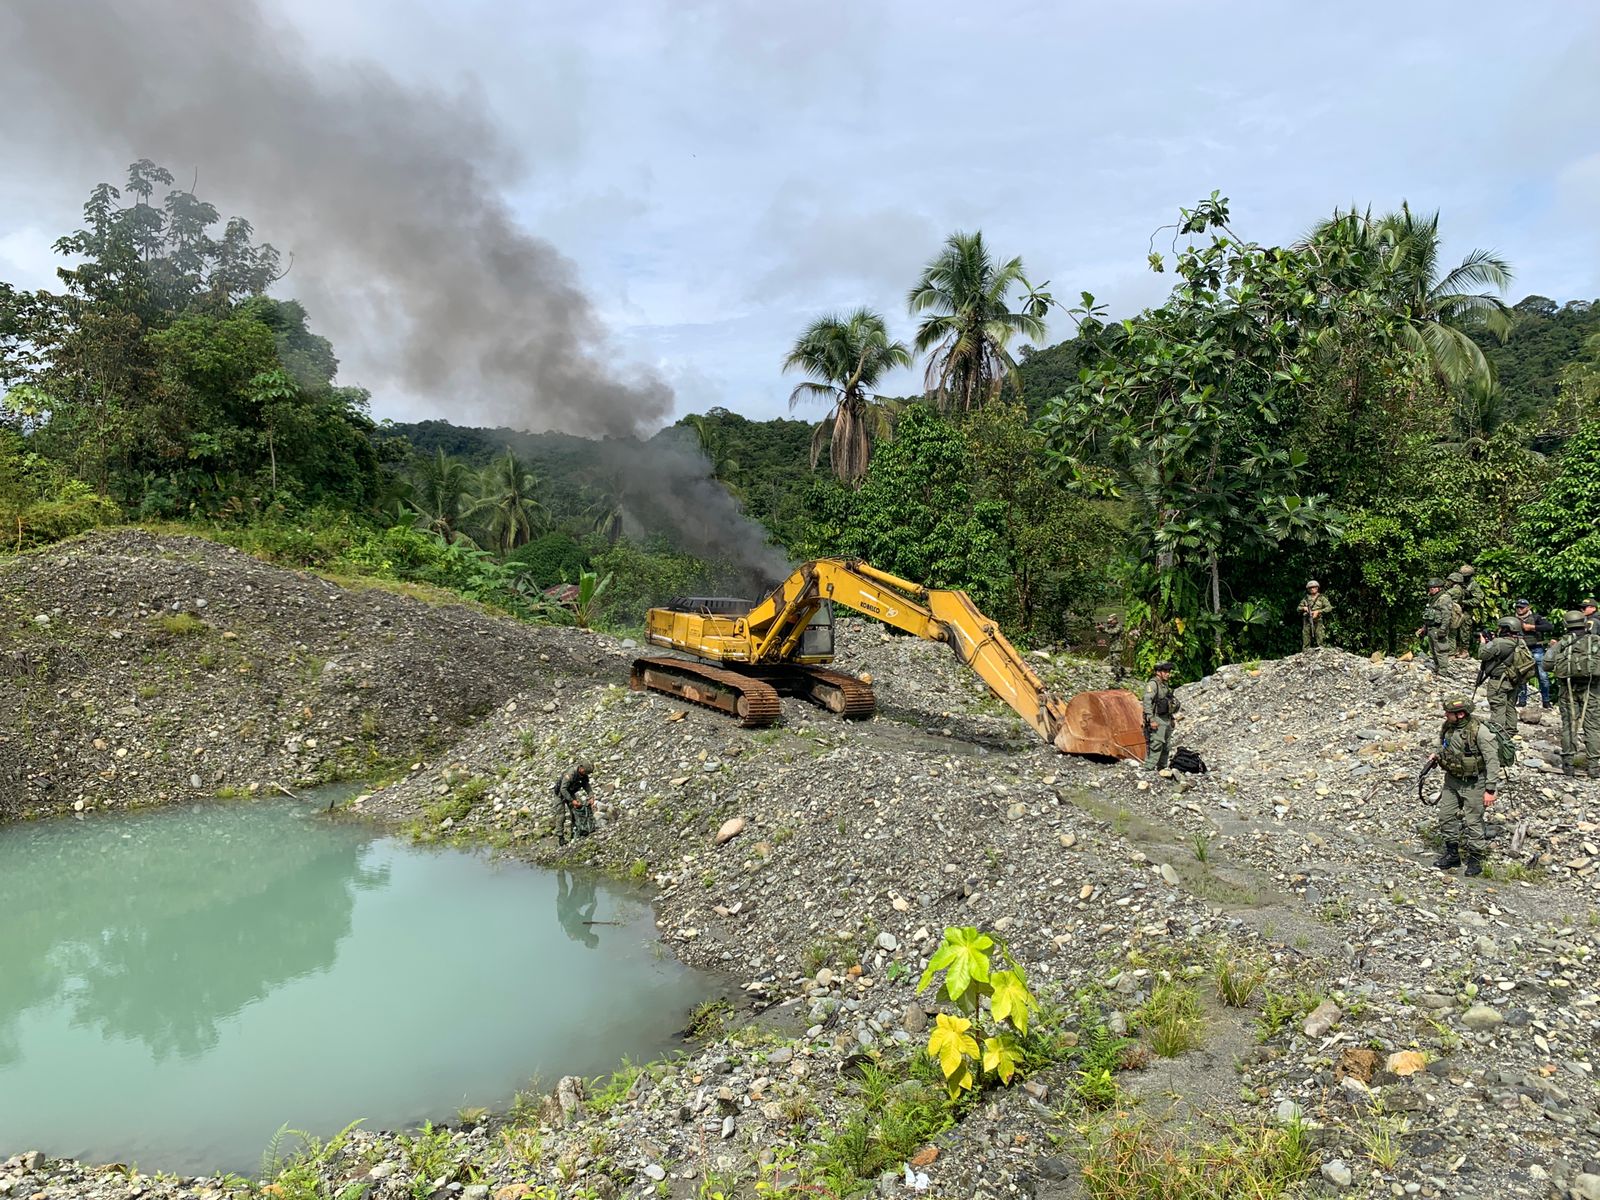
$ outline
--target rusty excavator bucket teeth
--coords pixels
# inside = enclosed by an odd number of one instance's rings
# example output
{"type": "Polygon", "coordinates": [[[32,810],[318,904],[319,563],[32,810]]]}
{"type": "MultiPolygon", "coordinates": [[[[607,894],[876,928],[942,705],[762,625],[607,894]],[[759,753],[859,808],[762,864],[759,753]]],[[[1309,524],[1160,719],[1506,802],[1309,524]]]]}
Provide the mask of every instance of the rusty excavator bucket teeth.
{"type": "Polygon", "coordinates": [[[1069,699],[1053,744],[1063,753],[1101,756],[1118,759],[1132,758],[1141,761],[1146,757],[1147,746],[1143,728],[1143,713],[1139,700],[1124,689],[1078,693],[1069,699]]]}

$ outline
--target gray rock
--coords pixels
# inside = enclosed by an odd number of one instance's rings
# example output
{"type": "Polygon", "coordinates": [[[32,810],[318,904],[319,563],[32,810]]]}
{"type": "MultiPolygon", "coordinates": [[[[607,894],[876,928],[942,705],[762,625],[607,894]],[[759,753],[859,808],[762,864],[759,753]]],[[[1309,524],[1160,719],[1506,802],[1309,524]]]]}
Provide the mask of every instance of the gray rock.
{"type": "Polygon", "coordinates": [[[734,1116],[730,1115],[723,1119],[721,1127],[721,1138],[726,1139],[731,1138],[735,1131],[736,1125],[734,1116]]]}
{"type": "Polygon", "coordinates": [[[1571,1186],[1571,1194],[1579,1200],[1600,1200],[1600,1175],[1587,1173],[1583,1173],[1574,1177],[1571,1186]]]}
{"type": "Polygon", "coordinates": [[[1303,1118],[1303,1111],[1300,1105],[1291,1100],[1285,1099],[1278,1104],[1275,1110],[1275,1119],[1282,1124],[1291,1124],[1303,1118]]]}
{"type": "Polygon", "coordinates": [[[376,1165],[367,1173],[370,1179],[381,1181],[392,1175],[399,1169],[397,1163],[387,1160],[376,1165]]]}
{"type": "Polygon", "coordinates": [[[643,1170],[644,1175],[651,1180],[659,1182],[665,1178],[666,1172],[664,1168],[658,1164],[652,1163],[645,1166],[643,1170]]]}
{"type": "Polygon", "coordinates": [[[461,1194],[463,1200],[487,1200],[490,1190],[488,1184],[473,1184],[465,1187],[461,1194]]]}
{"type": "Polygon", "coordinates": [[[1334,1186],[1340,1188],[1346,1188],[1351,1185],[1353,1178],[1351,1169],[1341,1160],[1333,1159],[1324,1163],[1321,1168],[1321,1173],[1324,1179],[1334,1186]]]}
{"type": "Polygon", "coordinates": [[[1504,1018],[1497,1010],[1490,1006],[1482,1004],[1474,1004],[1461,1017],[1462,1024],[1471,1030],[1484,1031],[1494,1028],[1502,1023],[1504,1018]]]}
{"type": "Polygon", "coordinates": [[[919,1034],[926,1029],[928,1021],[927,1013],[921,1006],[913,1003],[907,1007],[902,1024],[906,1031],[913,1034],[919,1034]]]}
{"type": "Polygon", "coordinates": [[[877,946],[881,949],[890,952],[896,951],[899,947],[898,939],[892,933],[885,931],[879,934],[876,940],[877,946]]]}
{"type": "Polygon", "coordinates": [[[1177,887],[1180,881],[1179,877],[1175,869],[1169,863],[1162,863],[1159,868],[1159,873],[1162,880],[1170,886],[1177,887]]]}
{"type": "Polygon", "coordinates": [[[1312,1038],[1322,1038],[1340,1018],[1342,1014],[1340,1007],[1333,1000],[1324,1000],[1306,1017],[1303,1027],[1305,1035],[1312,1038]]]}

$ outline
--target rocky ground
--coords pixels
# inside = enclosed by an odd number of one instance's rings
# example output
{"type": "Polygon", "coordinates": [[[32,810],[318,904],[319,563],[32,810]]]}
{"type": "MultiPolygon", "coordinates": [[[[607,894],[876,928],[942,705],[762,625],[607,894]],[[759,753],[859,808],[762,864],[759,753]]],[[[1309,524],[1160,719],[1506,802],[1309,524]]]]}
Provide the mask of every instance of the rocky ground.
{"type": "MultiPolygon", "coordinates": [[[[571,862],[654,883],[661,936],[682,960],[732,975],[746,999],[737,1012],[712,1015],[684,1057],[611,1082],[565,1080],[556,1093],[434,1135],[360,1131],[280,1177],[274,1194],[492,1197],[690,1197],[837,1194],[856,1184],[888,1196],[1156,1196],[1174,1194],[1184,1147],[1210,1145],[1198,1173],[1222,1195],[1278,1194],[1225,1182],[1232,1155],[1282,1163],[1293,1195],[1600,1198],[1600,1119],[1595,1082],[1600,934],[1600,786],[1549,769],[1554,711],[1524,713],[1523,759],[1494,809],[1492,875],[1472,881],[1431,868],[1431,810],[1417,803],[1416,774],[1437,732],[1439,689],[1423,665],[1320,651],[1252,668],[1235,666],[1183,688],[1179,740],[1207,759],[1208,775],[1169,777],[1059,755],[1039,743],[942,649],[850,622],[841,627],[841,665],[873,676],[881,715],[853,725],[791,700],[775,728],[749,732],[712,713],[624,687],[634,648],[604,635],[526,627],[271,570],[215,548],[114,535],[137,572],[238,571],[292,618],[320,596],[321,639],[296,618],[294,632],[325,661],[350,662],[351,692],[320,688],[323,667],[296,694],[323,744],[358,739],[368,705],[340,702],[375,672],[391,746],[416,755],[357,808],[424,839],[486,844],[541,862],[571,862]],[[1024,1083],[988,1091],[945,1129],[937,1091],[911,1059],[937,1005],[914,984],[947,925],[975,925],[1004,939],[1045,1001],[1041,1056],[1024,1083]],[[580,753],[595,759],[600,833],[563,850],[551,838],[550,781],[580,753]],[[1123,1033],[1112,1097],[1085,1085],[1090,1050],[1123,1033]],[[1190,999],[1180,1039],[1154,1013],[1175,991],[1190,999]],[[433,752],[406,739],[431,701],[433,752]],[[400,625],[401,647],[372,646],[380,616],[400,625]],[[446,700],[388,682],[442,678],[446,700]]],[[[179,593],[238,606],[205,622],[253,647],[252,670],[265,669],[274,627],[233,590],[141,592],[112,585],[116,566],[74,574],[71,550],[0,569],[0,595],[25,621],[42,611],[54,631],[28,630],[27,653],[55,662],[48,692],[28,676],[34,741],[82,764],[97,735],[152,772],[167,769],[126,710],[117,744],[83,715],[78,690],[103,714],[127,709],[140,681],[196,674],[173,657],[129,658],[119,683],[88,682],[70,664],[146,629],[179,593]]],[[[41,1159],[0,1164],[0,1196],[220,1196],[230,1181],[137,1178],[41,1159]]],[[[227,763],[228,786],[270,786],[304,761],[281,717],[271,736],[227,763]]],[[[55,794],[96,797],[89,777],[44,755],[24,773],[55,779],[55,794]]],[[[1062,687],[1104,686],[1095,663],[1034,659],[1062,687]]],[[[183,729],[203,727],[202,710],[170,702],[183,729]]]]}

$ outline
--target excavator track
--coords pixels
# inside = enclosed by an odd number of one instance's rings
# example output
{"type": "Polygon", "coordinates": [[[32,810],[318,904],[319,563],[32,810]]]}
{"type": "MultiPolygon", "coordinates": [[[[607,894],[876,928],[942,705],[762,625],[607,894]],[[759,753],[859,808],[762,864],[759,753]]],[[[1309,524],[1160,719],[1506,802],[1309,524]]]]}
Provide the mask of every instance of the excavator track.
{"type": "Polygon", "coordinates": [[[867,719],[876,712],[875,696],[870,684],[852,675],[816,666],[803,666],[794,668],[797,679],[796,691],[820,706],[849,719],[867,719]]]}
{"type": "Polygon", "coordinates": [[[763,680],[738,672],[676,658],[641,658],[634,661],[630,682],[631,690],[653,690],[736,717],[745,728],[757,728],[771,725],[781,712],[778,691],[763,680]]]}

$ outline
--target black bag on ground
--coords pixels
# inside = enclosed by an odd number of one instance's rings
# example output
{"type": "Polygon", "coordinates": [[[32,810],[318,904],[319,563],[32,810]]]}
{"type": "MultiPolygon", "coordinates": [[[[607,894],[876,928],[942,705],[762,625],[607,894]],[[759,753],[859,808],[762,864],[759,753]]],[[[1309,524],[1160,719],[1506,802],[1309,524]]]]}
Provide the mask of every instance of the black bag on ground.
{"type": "Polygon", "coordinates": [[[1179,746],[1169,761],[1172,768],[1189,773],[1207,773],[1208,769],[1203,760],[1198,753],[1187,747],[1179,746]]]}

